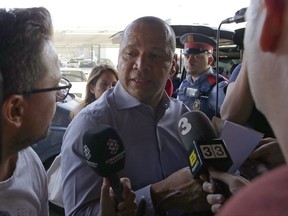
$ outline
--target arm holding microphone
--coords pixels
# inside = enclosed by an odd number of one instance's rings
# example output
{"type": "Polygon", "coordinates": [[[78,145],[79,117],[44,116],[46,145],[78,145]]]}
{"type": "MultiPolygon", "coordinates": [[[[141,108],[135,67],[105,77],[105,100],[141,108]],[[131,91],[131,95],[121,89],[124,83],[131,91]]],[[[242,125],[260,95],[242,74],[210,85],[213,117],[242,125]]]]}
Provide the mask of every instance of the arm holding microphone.
{"type": "Polygon", "coordinates": [[[114,193],[111,193],[111,183],[110,183],[108,178],[104,177],[103,182],[103,184],[101,188],[100,209],[98,216],[111,216],[116,215],[135,216],[136,208],[137,210],[137,205],[135,201],[135,193],[131,190],[131,186],[130,181],[128,178],[122,178],[120,179],[121,183],[123,186],[123,191],[122,193],[123,201],[117,204],[115,201],[116,198],[114,193]]]}
{"type": "MultiPolygon", "coordinates": [[[[208,175],[210,180],[210,184],[213,188],[204,192],[222,194],[223,196],[219,202],[223,203],[225,199],[229,198],[231,191],[226,182],[220,181],[223,179],[218,179],[211,175],[209,176],[209,167],[213,167],[224,172],[225,172],[230,168],[233,163],[225,144],[223,140],[217,138],[216,132],[212,124],[208,118],[205,114],[199,111],[194,110],[184,114],[179,121],[179,131],[181,138],[189,153],[189,162],[190,168],[194,178],[208,181],[208,175]]],[[[211,203],[208,198],[207,201],[212,205],[215,203],[211,203]]]]}
{"type": "Polygon", "coordinates": [[[199,178],[206,182],[203,183],[203,190],[208,193],[207,198],[208,203],[211,205],[211,209],[215,214],[228,198],[233,194],[250,182],[242,177],[227,173],[233,163],[226,146],[224,140],[218,139],[213,126],[209,119],[202,113],[198,111],[190,111],[182,116],[179,122],[179,131],[183,142],[190,153],[189,162],[194,178],[199,178]]]}
{"type": "MultiPolygon", "coordinates": [[[[229,190],[231,193],[233,195],[242,188],[248,184],[249,184],[249,181],[241,176],[238,176],[230,174],[226,172],[222,172],[214,169],[213,168],[209,168],[208,170],[208,174],[211,178],[216,179],[224,183],[229,186],[229,190]]],[[[217,193],[217,189],[214,183],[211,183],[208,176],[206,175],[200,175],[200,178],[204,181],[203,186],[203,190],[208,193],[207,198],[208,203],[211,205],[211,209],[214,214],[218,213],[222,206],[225,202],[227,198],[225,198],[223,194],[219,193],[217,193]]]]}
{"type": "MultiPolygon", "coordinates": [[[[200,173],[207,173],[208,167],[213,166],[224,171],[228,170],[232,164],[232,161],[222,139],[216,139],[216,133],[208,117],[202,112],[194,110],[186,113],[180,118],[178,125],[179,133],[182,141],[189,155],[188,159],[190,167],[183,168],[162,181],[156,183],[151,186],[151,193],[154,204],[160,212],[172,206],[177,206],[187,212],[208,211],[206,199],[206,194],[202,189],[202,182],[200,178],[200,173]],[[163,203],[162,202],[165,197],[169,197],[163,203]],[[187,203],[194,203],[191,205],[187,206],[187,203]],[[168,196],[172,194],[174,196],[168,196]]],[[[218,190],[220,187],[220,183],[218,183],[218,190]]]]}

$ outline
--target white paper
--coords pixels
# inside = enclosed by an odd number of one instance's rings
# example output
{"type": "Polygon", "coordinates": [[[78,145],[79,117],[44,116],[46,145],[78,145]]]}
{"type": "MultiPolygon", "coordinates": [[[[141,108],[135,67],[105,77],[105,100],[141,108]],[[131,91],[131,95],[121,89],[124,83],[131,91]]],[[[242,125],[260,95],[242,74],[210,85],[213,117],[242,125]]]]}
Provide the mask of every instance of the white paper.
{"type": "Polygon", "coordinates": [[[225,121],[221,135],[221,137],[224,141],[226,145],[228,151],[230,155],[233,162],[233,164],[228,171],[230,173],[235,173],[244,162],[247,158],[252,152],[263,137],[265,135],[250,128],[249,128],[233,123],[229,121],[225,121]]]}

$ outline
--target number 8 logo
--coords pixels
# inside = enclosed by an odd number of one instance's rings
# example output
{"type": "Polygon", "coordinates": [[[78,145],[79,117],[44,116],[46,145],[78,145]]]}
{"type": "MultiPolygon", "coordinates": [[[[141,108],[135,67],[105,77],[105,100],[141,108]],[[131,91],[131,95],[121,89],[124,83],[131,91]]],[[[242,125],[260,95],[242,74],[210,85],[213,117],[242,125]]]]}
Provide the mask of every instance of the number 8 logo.
{"type": "Polygon", "coordinates": [[[181,133],[182,135],[186,135],[191,129],[192,127],[190,123],[188,122],[188,118],[184,117],[180,119],[178,125],[179,128],[182,129],[181,133]]]}

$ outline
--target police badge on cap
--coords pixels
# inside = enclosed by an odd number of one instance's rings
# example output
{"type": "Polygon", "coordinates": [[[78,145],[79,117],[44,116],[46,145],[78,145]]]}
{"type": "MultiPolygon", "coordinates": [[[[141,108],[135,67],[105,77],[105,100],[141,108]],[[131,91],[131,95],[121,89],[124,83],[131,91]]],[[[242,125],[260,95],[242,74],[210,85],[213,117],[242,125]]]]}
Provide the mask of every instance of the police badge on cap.
{"type": "Polygon", "coordinates": [[[207,53],[211,53],[212,55],[214,47],[216,47],[216,41],[204,35],[196,33],[187,33],[182,36],[181,35],[180,42],[184,45],[184,49],[183,54],[192,54],[207,53]]]}

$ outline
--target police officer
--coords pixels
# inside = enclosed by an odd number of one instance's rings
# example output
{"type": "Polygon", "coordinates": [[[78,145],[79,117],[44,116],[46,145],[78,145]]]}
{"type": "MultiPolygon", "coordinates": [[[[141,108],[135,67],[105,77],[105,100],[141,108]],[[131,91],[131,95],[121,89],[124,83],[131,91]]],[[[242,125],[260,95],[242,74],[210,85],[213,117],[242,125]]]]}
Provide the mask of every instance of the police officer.
{"type": "MultiPolygon", "coordinates": [[[[184,46],[183,55],[184,53],[184,64],[187,75],[183,81],[180,86],[179,91],[177,98],[185,103],[190,109],[195,110],[199,110],[203,112],[211,119],[215,114],[216,105],[217,97],[217,78],[211,66],[214,60],[213,55],[213,50],[217,43],[212,39],[206,36],[201,34],[192,33],[188,33],[183,35],[180,39],[180,41],[184,46]]],[[[224,89],[227,85],[227,79],[219,74],[218,79],[218,106],[216,116],[220,117],[220,108],[225,96],[224,89]]]]}

